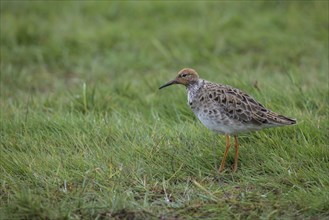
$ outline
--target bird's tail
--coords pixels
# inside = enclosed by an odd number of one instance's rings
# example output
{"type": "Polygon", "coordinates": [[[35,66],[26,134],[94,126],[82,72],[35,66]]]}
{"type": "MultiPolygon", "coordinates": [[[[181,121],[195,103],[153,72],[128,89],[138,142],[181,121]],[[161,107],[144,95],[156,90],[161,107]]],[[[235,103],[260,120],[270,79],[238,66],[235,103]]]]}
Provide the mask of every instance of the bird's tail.
{"type": "Polygon", "coordinates": [[[292,125],[297,123],[297,120],[295,119],[290,118],[282,115],[278,115],[278,120],[280,124],[287,125],[292,125]]]}
{"type": "Polygon", "coordinates": [[[295,124],[297,123],[296,119],[294,119],[281,115],[278,114],[274,112],[271,111],[267,113],[267,119],[269,120],[270,124],[278,126],[291,125],[295,124]]]}

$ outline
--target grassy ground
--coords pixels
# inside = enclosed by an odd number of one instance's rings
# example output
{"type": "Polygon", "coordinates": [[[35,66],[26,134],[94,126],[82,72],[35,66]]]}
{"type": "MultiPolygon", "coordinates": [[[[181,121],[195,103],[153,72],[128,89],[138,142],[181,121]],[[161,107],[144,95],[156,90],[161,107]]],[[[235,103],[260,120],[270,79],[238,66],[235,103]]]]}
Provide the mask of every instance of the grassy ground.
{"type": "Polygon", "coordinates": [[[266,1],[248,2],[233,1],[211,2],[74,2],[53,2],[1,1],[1,92],[0,219],[77,219],[102,218],[151,219],[225,218],[240,219],[329,219],[328,71],[328,1],[295,2],[266,1]],[[157,87],[173,78],[182,67],[194,67],[204,79],[232,85],[248,92],[272,110],[297,118],[299,125],[266,130],[240,136],[241,145],[238,172],[232,173],[229,168],[233,161],[233,150],[229,152],[226,172],[219,177],[216,172],[224,151],[224,137],[210,132],[196,119],[187,105],[184,88],[178,86],[159,91],[157,87]]]}

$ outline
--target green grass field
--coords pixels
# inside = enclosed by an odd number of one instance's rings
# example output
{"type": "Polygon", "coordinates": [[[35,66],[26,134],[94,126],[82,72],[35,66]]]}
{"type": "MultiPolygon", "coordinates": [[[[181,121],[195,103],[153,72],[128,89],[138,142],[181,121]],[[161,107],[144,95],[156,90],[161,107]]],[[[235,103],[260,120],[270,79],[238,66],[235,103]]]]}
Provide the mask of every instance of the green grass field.
{"type": "Polygon", "coordinates": [[[267,219],[329,219],[329,154],[328,23],[328,1],[257,1],[253,2],[235,1],[205,2],[102,2],[54,1],[50,2],[24,1],[1,1],[1,92],[0,219],[267,219]],[[197,119],[187,105],[185,88],[175,85],[159,92],[158,87],[172,78],[183,67],[195,68],[204,79],[233,86],[244,90],[272,110],[297,119],[299,124],[290,127],[274,128],[240,136],[239,170],[233,174],[230,169],[234,158],[234,149],[229,152],[226,172],[219,176],[217,170],[225,148],[225,137],[208,131],[197,119]]]}

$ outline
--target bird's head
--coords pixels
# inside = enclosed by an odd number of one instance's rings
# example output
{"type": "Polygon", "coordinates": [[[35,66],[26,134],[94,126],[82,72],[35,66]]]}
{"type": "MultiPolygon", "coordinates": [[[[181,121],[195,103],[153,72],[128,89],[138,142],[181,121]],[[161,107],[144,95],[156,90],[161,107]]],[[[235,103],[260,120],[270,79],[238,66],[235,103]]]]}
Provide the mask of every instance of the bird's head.
{"type": "Polygon", "coordinates": [[[194,83],[198,82],[199,78],[198,74],[197,73],[194,69],[189,68],[185,68],[178,72],[178,73],[175,79],[168,82],[160,87],[159,89],[161,89],[168,86],[175,84],[181,84],[187,86],[188,86],[194,83]]]}

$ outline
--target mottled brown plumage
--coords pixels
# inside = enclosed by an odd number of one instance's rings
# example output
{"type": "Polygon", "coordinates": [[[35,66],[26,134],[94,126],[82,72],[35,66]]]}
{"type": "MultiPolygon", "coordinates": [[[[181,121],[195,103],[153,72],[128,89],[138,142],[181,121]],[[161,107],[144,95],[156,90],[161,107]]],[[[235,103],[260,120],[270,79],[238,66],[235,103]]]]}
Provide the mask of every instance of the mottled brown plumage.
{"type": "Polygon", "coordinates": [[[230,146],[229,141],[229,135],[235,135],[235,146],[236,150],[234,166],[234,170],[237,170],[238,148],[238,143],[237,134],[240,133],[258,130],[265,128],[296,124],[296,120],[276,113],[266,108],[252,97],[240,90],[227,85],[216,84],[199,78],[198,74],[194,69],[186,68],[180,71],[175,79],[161,86],[160,89],[175,84],[181,84],[186,86],[188,94],[188,102],[192,110],[202,123],[211,130],[226,135],[226,148],[219,172],[224,169],[224,165],[227,153],[230,146]]]}

